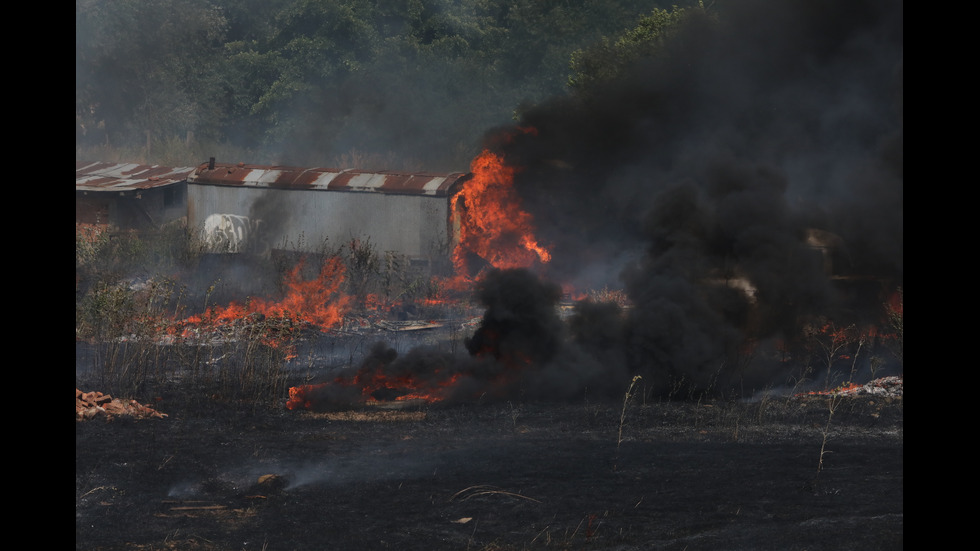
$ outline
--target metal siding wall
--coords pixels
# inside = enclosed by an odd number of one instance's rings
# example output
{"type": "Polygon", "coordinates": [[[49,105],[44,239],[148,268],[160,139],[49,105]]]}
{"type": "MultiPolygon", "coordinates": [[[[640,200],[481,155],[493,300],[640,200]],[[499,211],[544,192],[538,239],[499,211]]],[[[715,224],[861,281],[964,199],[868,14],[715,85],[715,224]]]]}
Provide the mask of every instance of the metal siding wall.
{"type": "Polygon", "coordinates": [[[228,214],[263,219],[262,229],[270,232],[265,238],[272,247],[293,250],[299,246],[302,236],[302,251],[317,252],[326,238],[328,248],[335,249],[354,239],[369,240],[378,252],[393,251],[411,257],[437,259],[448,254],[445,244],[449,241],[447,226],[449,198],[361,192],[309,191],[282,190],[247,187],[230,187],[188,184],[187,190],[191,216],[189,225],[200,230],[210,214],[228,214]],[[255,216],[264,209],[278,216],[255,216]]]}
{"type": "Polygon", "coordinates": [[[449,225],[449,197],[441,198],[422,199],[420,206],[420,230],[419,234],[420,246],[433,261],[448,260],[450,252],[449,225]]]}

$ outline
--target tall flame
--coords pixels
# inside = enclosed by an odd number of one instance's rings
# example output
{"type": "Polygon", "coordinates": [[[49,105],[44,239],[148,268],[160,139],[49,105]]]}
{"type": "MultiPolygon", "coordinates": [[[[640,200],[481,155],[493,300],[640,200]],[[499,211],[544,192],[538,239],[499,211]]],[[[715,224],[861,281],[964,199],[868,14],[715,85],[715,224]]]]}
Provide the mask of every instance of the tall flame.
{"type": "Polygon", "coordinates": [[[466,182],[463,189],[451,199],[452,210],[459,216],[459,242],[452,258],[457,274],[467,274],[466,255],[475,254],[494,267],[499,269],[526,268],[536,264],[549,262],[551,258],[549,250],[537,242],[532,216],[522,208],[522,203],[514,187],[513,179],[517,169],[506,164],[502,156],[485,149],[471,164],[472,178],[466,182]]]}

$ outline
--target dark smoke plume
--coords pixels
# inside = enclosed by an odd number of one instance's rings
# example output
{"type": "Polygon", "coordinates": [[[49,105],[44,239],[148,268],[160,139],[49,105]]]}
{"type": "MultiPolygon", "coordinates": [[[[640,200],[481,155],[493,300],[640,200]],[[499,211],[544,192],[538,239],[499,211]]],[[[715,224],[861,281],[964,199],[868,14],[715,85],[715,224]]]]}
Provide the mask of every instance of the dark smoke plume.
{"type": "Polygon", "coordinates": [[[626,325],[622,310],[615,303],[579,301],[566,321],[561,319],[558,308],[563,293],[558,285],[525,269],[489,270],[477,284],[476,297],[486,309],[480,326],[466,345],[472,357],[468,369],[471,373],[474,365],[480,366],[480,376],[470,380],[484,382],[482,397],[493,399],[521,397],[539,400],[564,400],[582,397],[584,393],[598,399],[622,395],[622,381],[629,377],[623,349],[626,325]]]}
{"type": "Polygon", "coordinates": [[[528,398],[540,400],[563,400],[581,396],[585,390],[595,397],[609,397],[621,392],[620,383],[627,374],[621,357],[610,366],[610,361],[621,349],[624,326],[622,312],[614,304],[582,302],[577,305],[568,325],[558,315],[561,288],[524,269],[492,270],[486,272],[477,284],[476,297],[486,310],[478,330],[465,343],[470,356],[460,357],[433,347],[416,347],[402,355],[383,341],[376,343],[358,366],[329,383],[305,388],[302,398],[313,409],[343,409],[367,399],[386,401],[422,396],[437,398],[443,404],[528,398]]]}
{"type": "Polygon", "coordinates": [[[524,364],[539,365],[553,359],[562,343],[562,324],[555,309],[562,294],[559,286],[550,282],[540,280],[526,269],[512,270],[490,270],[477,284],[476,297],[486,309],[480,326],[474,335],[465,345],[473,356],[489,356],[500,362],[517,367],[524,364]]]}
{"type": "Polygon", "coordinates": [[[312,388],[304,393],[304,398],[317,407],[345,407],[363,400],[362,389],[370,389],[370,399],[389,401],[412,395],[436,396],[441,403],[453,403],[460,400],[505,399],[525,393],[529,374],[541,369],[556,357],[564,343],[563,325],[556,311],[562,291],[556,284],[541,280],[527,270],[514,270],[490,270],[477,282],[476,297],[486,309],[481,325],[465,345],[471,356],[463,358],[430,347],[417,347],[402,355],[385,343],[376,343],[354,372],[339,377],[333,383],[312,388]]]}
{"type": "MultiPolygon", "coordinates": [[[[847,323],[877,323],[884,299],[903,284],[903,3],[874,0],[841,1],[721,2],[715,15],[694,14],[656,56],[641,60],[623,76],[587,93],[550,100],[524,113],[520,125],[538,129],[506,140],[489,139],[512,165],[523,167],[514,181],[538,227],[540,240],[553,248],[547,279],[583,287],[622,286],[633,303],[614,348],[635,372],[647,374],[652,382],[683,379],[698,388],[735,383],[746,343],[799,335],[801,324],[821,316],[847,323]],[[831,236],[833,248],[815,246],[814,236],[831,236]]],[[[759,384],[770,383],[773,373],[761,373],[759,384]]]]}

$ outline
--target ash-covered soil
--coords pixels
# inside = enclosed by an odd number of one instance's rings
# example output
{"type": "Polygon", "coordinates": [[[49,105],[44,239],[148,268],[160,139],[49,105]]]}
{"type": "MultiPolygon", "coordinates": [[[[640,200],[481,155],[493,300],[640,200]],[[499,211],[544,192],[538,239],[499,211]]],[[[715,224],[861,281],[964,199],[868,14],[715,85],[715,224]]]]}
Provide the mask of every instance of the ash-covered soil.
{"type": "Polygon", "coordinates": [[[623,416],[622,403],[541,404],[516,402],[316,414],[296,411],[242,412],[215,406],[169,411],[165,401],[157,405],[168,417],[161,419],[121,418],[76,422],[76,550],[304,550],[387,549],[410,550],[634,549],[695,550],[891,550],[903,548],[903,399],[862,396],[843,399],[830,414],[829,398],[769,399],[748,403],[630,403],[623,416]]]}

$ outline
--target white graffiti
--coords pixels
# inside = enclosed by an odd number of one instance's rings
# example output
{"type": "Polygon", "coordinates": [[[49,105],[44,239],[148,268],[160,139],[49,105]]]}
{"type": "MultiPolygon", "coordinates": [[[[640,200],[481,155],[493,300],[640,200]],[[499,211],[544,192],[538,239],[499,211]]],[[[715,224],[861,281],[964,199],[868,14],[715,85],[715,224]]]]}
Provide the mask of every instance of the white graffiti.
{"type": "Polygon", "coordinates": [[[236,253],[243,252],[248,244],[250,235],[256,229],[258,221],[253,222],[246,216],[227,214],[212,214],[205,219],[203,231],[203,239],[209,250],[216,253],[236,253]]]}

